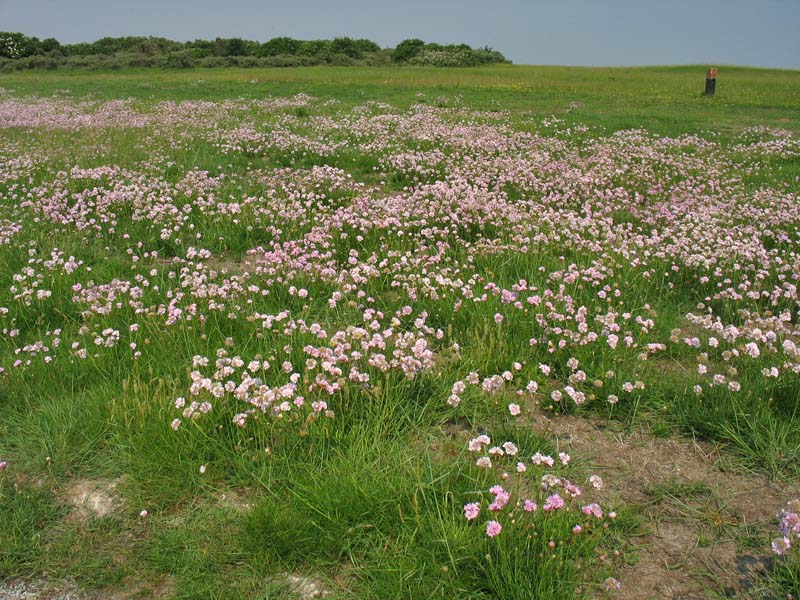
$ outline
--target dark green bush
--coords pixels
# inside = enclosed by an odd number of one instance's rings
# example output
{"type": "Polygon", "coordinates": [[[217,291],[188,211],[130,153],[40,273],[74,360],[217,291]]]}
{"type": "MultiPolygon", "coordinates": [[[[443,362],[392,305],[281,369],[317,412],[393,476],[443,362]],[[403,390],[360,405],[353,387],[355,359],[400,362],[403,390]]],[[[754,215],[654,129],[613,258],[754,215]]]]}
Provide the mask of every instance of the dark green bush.
{"type": "Polygon", "coordinates": [[[19,60],[10,59],[4,58],[0,58],[0,72],[8,73],[20,70],[22,68],[19,60]]]}
{"type": "MultiPolygon", "coordinates": [[[[196,66],[198,59],[194,57],[193,53],[191,49],[184,49],[182,50],[174,51],[157,57],[154,65],[163,68],[190,68],[196,66]]],[[[132,65],[130,66],[151,66],[149,65],[132,65]]]]}
{"type": "Polygon", "coordinates": [[[353,66],[356,61],[350,56],[346,54],[340,53],[332,53],[326,57],[326,63],[333,66],[353,66]]]}
{"type": "Polygon", "coordinates": [[[40,55],[31,56],[23,60],[23,61],[28,69],[42,69],[53,70],[59,68],[59,59],[53,57],[40,55]]]}
{"type": "Polygon", "coordinates": [[[413,39],[406,39],[399,43],[393,52],[392,57],[395,62],[403,63],[407,62],[422,51],[426,45],[424,41],[415,38],[413,39]]]}
{"type": "Polygon", "coordinates": [[[212,56],[206,56],[208,57],[201,58],[197,60],[197,66],[201,67],[210,68],[214,68],[227,67],[234,66],[230,57],[212,56]]]}
{"type": "Polygon", "coordinates": [[[0,57],[14,59],[24,58],[38,53],[42,51],[40,41],[35,37],[30,37],[18,32],[0,32],[0,57]]]}
{"type": "Polygon", "coordinates": [[[277,37],[263,43],[236,38],[220,38],[187,42],[177,42],[163,38],[150,36],[104,37],[94,42],[62,45],[52,37],[42,41],[17,32],[0,32],[0,71],[5,72],[26,69],[69,69],[114,70],[133,67],[183,68],[206,67],[285,67],[319,65],[352,66],[376,66],[394,63],[448,67],[481,65],[506,61],[503,55],[488,48],[474,49],[465,44],[445,46],[416,39],[403,40],[394,50],[383,50],[371,40],[340,37],[330,40],[298,40],[288,37],[277,37]]]}
{"type": "Polygon", "coordinates": [[[293,56],[299,54],[301,46],[301,41],[286,37],[276,37],[260,45],[257,54],[262,57],[293,56]]]}

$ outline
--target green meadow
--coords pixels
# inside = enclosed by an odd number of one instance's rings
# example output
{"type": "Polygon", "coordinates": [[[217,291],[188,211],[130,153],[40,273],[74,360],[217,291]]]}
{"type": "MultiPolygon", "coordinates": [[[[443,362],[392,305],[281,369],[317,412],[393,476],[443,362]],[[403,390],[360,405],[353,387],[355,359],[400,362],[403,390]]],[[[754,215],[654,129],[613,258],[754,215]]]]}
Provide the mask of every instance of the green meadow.
{"type": "Polygon", "coordinates": [[[504,65],[464,69],[312,67],[298,68],[23,72],[0,76],[0,598],[364,599],[785,598],[800,596],[800,556],[772,554],[779,514],[800,490],[800,72],[719,66],[716,97],[703,97],[705,66],[590,68],[504,65]]]}

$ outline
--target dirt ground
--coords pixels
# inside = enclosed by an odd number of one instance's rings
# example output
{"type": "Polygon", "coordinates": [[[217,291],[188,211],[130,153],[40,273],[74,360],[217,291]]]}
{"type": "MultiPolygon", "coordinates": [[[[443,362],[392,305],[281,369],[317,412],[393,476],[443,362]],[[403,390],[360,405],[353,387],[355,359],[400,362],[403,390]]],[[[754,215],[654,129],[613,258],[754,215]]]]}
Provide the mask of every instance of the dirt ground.
{"type": "Polygon", "coordinates": [[[774,528],[773,519],[789,499],[798,496],[798,487],[772,481],[762,475],[727,468],[716,449],[689,439],[659,438],[643,432],[623,433],[609,430],[602,422],[580,417],[562,416],[552,419],[540,414],[535,419],[535,429],[593,469],[605,482],[604,497],[613,504],[632,503],[640,506],[646,518],[643,535],[632,540],[631,559],[617,574],[622,589],[616,595],[627,600],[688,600],[724,597],[746,598],[751,595],[755,576],[770,566],[772,558],[766,540],[774,528]]]}

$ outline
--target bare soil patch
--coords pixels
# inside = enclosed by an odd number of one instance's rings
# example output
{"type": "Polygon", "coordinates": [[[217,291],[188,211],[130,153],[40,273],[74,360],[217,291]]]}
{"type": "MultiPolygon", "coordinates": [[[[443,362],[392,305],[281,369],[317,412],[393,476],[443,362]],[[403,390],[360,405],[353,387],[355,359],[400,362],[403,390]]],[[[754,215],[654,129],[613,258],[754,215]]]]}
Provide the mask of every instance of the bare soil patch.
{"type": "Polygon", "coordinates": [[[123,479],[114,480],[81,480],[73,482],[66,487],[64,491],[68,503],[73,507],[73,511],[70,515],[69,519],[86,520],[92,518],[99,518],[111,515],[123,509],[125,505],[124,500],[116,491],[123,479]]]}
{"type": "Polygon", "coordinates": [[[611,430],[602,421],[584,417],[562,416],[552,419],[540,414],[535,417],[534,428],[542,435],[553,439],[561,450],[568,451],[592,466],[594,472],[602,476],[606,485],[601,494],[610,504],[637,504],[649,520],[645,534],[631,541],[632,559],[617,574],[623,588],[619,594],[627,600],[702,599],[715,594],[731,597],[747,597],[758,573],[770,568],[771,558],[767,541],[773,529],[771,521],[787,500],[798,495],[798,486],[769,480],[761,474],[737,470],[726,463],[719,448],[688,439],[659,438],[643,431],[624,432],[611,430]]]}

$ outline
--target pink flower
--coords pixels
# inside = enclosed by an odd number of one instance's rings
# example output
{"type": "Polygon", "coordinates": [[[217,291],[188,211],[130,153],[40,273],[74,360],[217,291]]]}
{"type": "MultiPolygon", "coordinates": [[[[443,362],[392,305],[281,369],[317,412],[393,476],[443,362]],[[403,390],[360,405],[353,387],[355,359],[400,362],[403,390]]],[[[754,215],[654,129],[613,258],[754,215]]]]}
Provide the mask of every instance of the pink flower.
{"type": "Polygon", "coordinates": [[[476,502],[464,505],[464,510],[465,518],[469,521],[474,520],[478,515],[480,511],[480,504],[476,502]]]}
{"type": "Polygon", "coordinates": [[[7,467],[7,461],[0,461],[0,471],[5,470],[7,467]]]}
{"type": "Polygon", "coordinates": [[[785,536],[781,538],[777,538],[772,541],[772,549],[774,553],[778,555],[782,555],[791,548],[790,539],[785,536]]]}
{"type": "Polygon", "coordinates": [[[493,512],[498,512],[502,510],[508,503],[510,498],[510,494],[506,491],[502,491],[495,496],[494,502],[491,503],[488,509],[493,512]]]}
{"type": "Polygon", "coordinates": [[[539,366],[540,371],[545,375],[549,375],[551,370],[550,366],[549,365],[540,363],[539,366]]]}
{"type": "Polygon", "coordinates": [[[511,415],[513,416],[517,416],[521,414],[521,408],[518,404],[512,403],[508,405],[508,409],[511,415]]]}
{"type": "Polygon", "coordinates": [[[146,518],[148,515],[149,514],[147,510],[142,510],[141,512],[140,510],[139,517],[142,518],[146,518]]]}
{"type": "Polygon", "coordinates": [[[603,513],[601,507],[596,503],[592,503],[582,507],[581,512],[587,516],[591,515],[597,518],[603,518],[603,513]]]}
{"type": "Polygon", "coordinates": [[[493,538],[500,534],[502,527],[498,521],[492,520],[487,523],[486,528],[486,536],[493,538]]]}
{"type": "Polygon", "coordinates": [[[485,435],[479,435],[479,436],[470,440],[468,446],[469,451],[475,452],[481,450],[483,446],[492,443],[489,437],[485,435]]]}
{"type": "Polygon", "coordinates": [[[528,499],[526,499],[523,504],[523,509],[527,512],[534,512],[536,511],[538,507],[536,503],[528,499]]]}
{"type": "Polygon", "coordinates": [[[564,507],[565,503],[564,499],[558,494],[553,494],[547,498],[544,506],[543,510],[547,512],[554,511],[564,507]]]}

